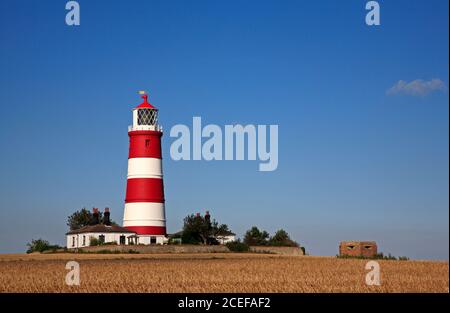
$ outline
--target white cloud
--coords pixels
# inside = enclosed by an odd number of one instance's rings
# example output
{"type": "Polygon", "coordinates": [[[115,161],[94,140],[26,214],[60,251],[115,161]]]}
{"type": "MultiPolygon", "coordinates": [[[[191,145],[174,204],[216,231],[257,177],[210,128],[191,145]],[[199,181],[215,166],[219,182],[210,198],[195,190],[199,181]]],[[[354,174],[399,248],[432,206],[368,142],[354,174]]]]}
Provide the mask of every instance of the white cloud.
{"type": "Polygon", "coordinates": [[[446,92],[447,88],[445,84],[442,80],[438,79],[432,79],[427,81],[420,79],[408,82],[401,80],[385,92],[389,95],[399,94],[403,94],[415,96],[424,96],[432,92],[437,91],[446,92]]]}

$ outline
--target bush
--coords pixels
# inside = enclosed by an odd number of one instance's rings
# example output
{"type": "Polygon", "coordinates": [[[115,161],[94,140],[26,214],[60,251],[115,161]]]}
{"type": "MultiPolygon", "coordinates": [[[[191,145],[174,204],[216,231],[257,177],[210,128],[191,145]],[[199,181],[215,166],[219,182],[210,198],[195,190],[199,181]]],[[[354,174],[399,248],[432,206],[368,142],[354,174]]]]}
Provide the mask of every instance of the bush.
{"type": "Polygon", "coordinates": [[[299,246],[297,242],[293,241],[289,236],[289,235],[285,230],[281,229],[276,232],[274,236],[269,239],[268,245],[273,246],[280,246],[297,247],[299,246]]]}
{"type": "Polygon", "coordinates": [[[384,256],[383,253],[379,253],[381,254],[377,254],[375,257],[378,259],[391,260],[396,260],[396,257],[391,255],[389,252],[388,256],[384,256]]]}
{"type": "Polygon", "coordinates": [[[188,244],[193,244],[216,245],[220,243],[215,239],[219,236],[223,235],[227,235],[231,232],[226,224],[219,224],[214,218],[212,221],[210,215],[201,216],[200,213],[196,215],[192,214],[185,217],[184,222],[182,233],[182,242],[188,244]]]}
{"type": "Polygon", "coordinates": [[[182,240],[181,237],[171,237],[173,238],[169,238],[168,244],[173,245],[182,244],[182,240]]]}
{"type": "Polygon", "coordinates": [[[60,249],[62,249],[63,248],[58,245],[52,245],[47,241],[42,239],[38,239],[36,240],[32,240],[31,243],[27,243],[28,248],[26,252],[27,253],[39,252],[41,253],[45,251],[50,251],[55,252],[60,249]]]}
{"type": "Polygon", "coordinates": [[[290,238],[289,234],[283,229],[278,230],[274,235],[275,236],[270,237],[268,232],[263,230],[261,231],[255,226],[254,226],[246,232],[244,238],[243,242],[250,246],[278,246],[295,247],[299,247],[299,244],[290,238]]]}
{"type": "Polygon", "coordinates": [[[94,237],[90,237],[90,246],[99,246],[101,244],[100,240],[94,237]]]}
{"type": "Polygon", "coordinates": [[[90,236],[90,246],[94,246],[111,245],[118,245],[117,241],[107,242],[101,242],[103,241],[95,237],[90,236]]]}
{"type": "Polygon", "coordinates": [[[339,255],[335,256],[338,258],[349,259],[364,259],[383,260],[396,260],[405,261],[409,260],[409,258],[405,256],[402,256],[397,258],[389,253],[386,257],[382,252],[377,254],[372,257],[370,257],[359,255],[355,256],[347,255],[339,255]]]}
{"type": "Polygon", "coordinates": [[[254,226],[246,232],[244,238],[243,242],[249,246],[260,246],[267,245],[269,236],[269,233],[265,231],[261,231],[255,226],[254,226]]]}
{"type": "Polygon", "coordinates": [[[200,237],[195,233],[190,231],[183,231],[182,237],[181,237],[183,245],[184,244],[199,244],[202,242],[200,237]]]}
{"type": "Polygon", "coordinates": [[[238,239],[237,241],[234,241],[226,243],[226,245],[229,250],[233,252],[248,252],[249,250],[249,246],[238,239]]]}

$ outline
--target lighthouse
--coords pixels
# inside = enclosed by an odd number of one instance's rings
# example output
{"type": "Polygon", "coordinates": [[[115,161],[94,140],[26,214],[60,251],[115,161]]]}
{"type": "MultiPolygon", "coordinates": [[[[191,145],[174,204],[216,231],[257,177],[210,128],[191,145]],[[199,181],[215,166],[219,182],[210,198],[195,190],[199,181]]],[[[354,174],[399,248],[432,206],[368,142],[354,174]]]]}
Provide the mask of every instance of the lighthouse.
{"type": "Polygon", "coordinates": [[[158,123],[158,109],[148,102],[148,95],[141,91],[143,102],[132,110],[133,124],[128,128],[129,142],[129,148],[127,182],[123,224],[123,226],[137,234],[137,242],[141,244],[163,244],[166,240],[166,229],[164,189],[163,185],[162,162],[161,144],[162,128],[158,123]]]}

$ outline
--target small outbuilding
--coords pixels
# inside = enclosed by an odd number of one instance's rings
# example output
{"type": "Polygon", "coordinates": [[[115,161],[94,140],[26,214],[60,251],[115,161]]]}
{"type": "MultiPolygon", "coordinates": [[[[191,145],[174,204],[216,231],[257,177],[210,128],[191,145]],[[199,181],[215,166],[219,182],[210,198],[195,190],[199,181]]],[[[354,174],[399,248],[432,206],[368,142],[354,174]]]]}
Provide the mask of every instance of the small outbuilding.
{"type": "Polygon", "coordinates": [[[369,257],[373,257],[377,255],[377,246],[376,242],[372,241],[344,241],[340,242],[339,249],[339,254],[342,256],[356,256],[369,257]]]}

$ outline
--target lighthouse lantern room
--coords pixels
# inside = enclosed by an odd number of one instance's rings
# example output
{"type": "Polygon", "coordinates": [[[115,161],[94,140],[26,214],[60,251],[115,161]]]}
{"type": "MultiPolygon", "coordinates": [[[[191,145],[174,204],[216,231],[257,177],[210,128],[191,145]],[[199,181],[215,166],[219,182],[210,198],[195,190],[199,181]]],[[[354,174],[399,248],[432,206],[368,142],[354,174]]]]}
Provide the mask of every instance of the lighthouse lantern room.
{"type": "Polygon", "coordinates": [[[163,133],[162,128],[158,123],[158,109],[148,102],[148,98],[147,94],[142,94],[143,102],[133,109],[133,124],[129,126],[128,133],[130,139],[127,182],[123,226],[132,231],[136,232],[139,244],[162,244],[167,242],[165,211],[165,205],[162,168],[161,137],[163,133]]]}

